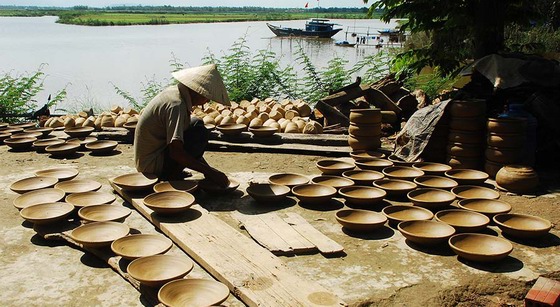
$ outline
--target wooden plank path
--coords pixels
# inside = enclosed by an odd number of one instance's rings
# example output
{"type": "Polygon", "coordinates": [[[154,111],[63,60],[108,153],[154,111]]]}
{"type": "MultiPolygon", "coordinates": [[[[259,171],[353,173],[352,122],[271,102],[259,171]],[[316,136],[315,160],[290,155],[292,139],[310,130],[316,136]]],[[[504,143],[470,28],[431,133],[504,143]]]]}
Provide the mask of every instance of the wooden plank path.
{"type": "Polygon", "coordinates": [[[134,207],[147,219],[169,237],[194,260],[219,281],[227,285],[234,294],[249,306],[302,306],[348,306],[341,299],[315,282],[300,277],[290,270],[280,259],[248,237],[244,235],[198,205],[194,206],[183,214],[171,217],[160,217],[144,205],[141,197],[128,194],[118,187],[110,180],[111,184],[115,191],[134,207]]]}

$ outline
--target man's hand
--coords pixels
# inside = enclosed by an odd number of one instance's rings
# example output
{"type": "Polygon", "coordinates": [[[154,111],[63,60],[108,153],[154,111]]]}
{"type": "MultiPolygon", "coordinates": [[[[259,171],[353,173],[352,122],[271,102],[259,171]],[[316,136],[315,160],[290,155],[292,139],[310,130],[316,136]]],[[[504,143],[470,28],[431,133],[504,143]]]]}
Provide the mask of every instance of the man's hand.
{"type": "Polygon", "coordinates": [[[211,168],[210,171],[204,174],[206,178],[210,180],[221,187],[225,188],[229,186],[229,180],[227,176],[223,173],[215,169],[211,168]]]}

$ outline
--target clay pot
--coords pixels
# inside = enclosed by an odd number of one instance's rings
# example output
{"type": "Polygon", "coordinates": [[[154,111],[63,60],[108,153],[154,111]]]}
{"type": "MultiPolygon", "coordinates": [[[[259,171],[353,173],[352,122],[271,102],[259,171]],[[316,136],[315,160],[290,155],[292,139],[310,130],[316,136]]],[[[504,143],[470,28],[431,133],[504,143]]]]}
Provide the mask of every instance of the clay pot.
{"type": "Polygon", "coordinates": [[[449,190],[459,185],[455,180],[448,178],[439,176],[429,175],[425,175],[416,178],[412,181],[415,183],[421,188],[431,188],[449,190]]]}
{"type": "Polygon", "coordinates": [[[494,162],[505,164],[513,164],[518,163],[522,153],[522,151],[518,149],[512,149],[496,147],[488,147],[485,152],[485,156],[487,160],[494,162]]]}
{"type": "Polygon", "coordinates": [[[70,180],[74,178],[79,174],[79,170],[77,168],[67,167],[61,167],[59,168],[55,168],[40,170],[35,172],[35,175],[38,176],[52,177],[56,178],[60,181],[70,180]]]}
{"type": "Polygon", "coordinates": [[[76,228],[70,232],[70,238],[86,247],[97,248],[107,246],[109,246],[113,241],[126,236],[129,234],[130,229],[128,225],[122,223],[109,221],[111,222],[96,222],[85,224],[76,228]]]}
{"type": "Polygon", "coordinates": [[[350,112],[350,122],[354,123],[355,124],[377,124],[381,122],[381,113],[380,109],[351,109],[350,112]]]}
{"type": "Polygon", "coordinates": [[[374,204],[381,201],[387,194],[385,190],[378,188],[370,186],[352,186],[340,188],[339,193],[346,201],[347,206],[356,205],[361,206],[365,206],[374,204]]]}
{"type": "Polygon", "coordinates": [[[418,169],[422,170],[425,174],[430,175],[443,175],[446,171],[451,170],[451,167],[447,165],[439,163],[427,162],[417,162],[412,165],[412,167],[418,169]]]}
{"type": "Polygon", "coordinates": [[[333,175],[322,175],[320,176],[315,177],[310,181],[313,183],[326,185],[331,186],[337,189],[344,187],[352,186],[356,183],[353,180],[346,178],[333,175]]]}
{"type": "Polygon", "coordinates": [[[388,178],[392,179],[396,179],[407,180],[411,181],[415,178],[424,175],[424,171],[410,167],[404,166],[394,166],[392,167],[387,167],[382,170],[383,174],[385,174],[388,178]]]}
{"type": "Polygon", "coordinates": [[[485,115],[486,109],[486,101],[479,99],[475,99],[471,100],[453,100],[448,106],[450,113],[451,117],[480,117],[485,115]]]}
{"type": "Polygon", "coordinates": [[[417,185],[413,182],[407,180],[393,179],[381,179],[373,181],[373,186],[382,189],[386,191],[388,197],[398,197],[406,195],[409,192],[417,188],[417,185]]]}
{"type": "Polygon", "coordinates": [[[483,144],[484,142],[484,137],[482,131],[474,132],[470,132],[458,130],[450,130],[448,136],[449,143],[450,142],[456,143],[471,144],[483,144]]]}
{"type": "Polygon", "coordinates": [[[68,128],[64,130],[64,132],[73,138],[80,138],[89,136],[94,130],[94,129],[95,128],[86,126],[87,127],[80,127],[68,128]]]}
{"type": "Polygon", "coordinates": [[[387,220],[387,217],[379,213],[367,210],[353,209],[344,209],[336,212],[336,218],[339,223],[345,228],[352,231],[356,231],[360,232],[371,231],[383,227],[383,226],[387,220]]]}
{"type": "Polygon", "coordinates": [[[491,218],[497,214],[510,212],[512,208],[511,205],[503,201],[495,199],[488,199],[474,198],[472,199],[463,199],[458,201],[457,204],[459,208],[480,213],[485,215],[491,218]]]}
{"type": "Polygon", "coordinates": [[[284,185],[285,185],[291,188],[297,185],[307,184],[310,180],[308,178],[304,176],[299,174],[285,173],[280,173],[282,174],[276,174],[269,177],[269,182],[273,184],[284,185]]]}
{"type": "Polygon", "coordinates": [[[508,240],[492,235],[469,233],[464,233],[462,234],[456,234],[449,239],[449,245],[453,251],[461,257],[471,261],[482,262],[493,262],[501,260],[508,256],[514,248],[508,240]]]}
{"type": "Polygon", "coordinates": [[[381,134],[381,125],[379,124],[368,125],[364,124],[358,124],[350,123],[348,130],[348,133],[353,136],[362,137],[379,137],[381,134]]]}
{"type": "Polygon", "coordinates": [[[493,133],[501,133],[518,134],[522,134],[526,132],[527,123],[525,119],[521,118],[489,118],[487,122],[487,126],[488,132],[493,133]]]}
{"type": "Polygon", "coordinates": [[[266,183],[252,183],[247,187],[246,192],[254,199],[258,202],[267,203],[273,202],[277,202],[285,199],[290,192],[289,186],[266,183]]]}
{"type": "Polygon", "coordinates": [[[390,161],[385,159],[367,158],[365,159],[359,159],[355,161],[355,165],[361,169],[364,170],[369,170],[382,171],[384,168],[393,166],[394,164],[390,161]]]}
{"type": "Polygon", "coordinates": [[[552,223],[545,219],[535,216],[520,214],[504,213],[506,214],[498,214],[493,217],[493,220],[498,226],[502,232],[513,237],[522,238],[531,238],[540,237],[546,235],[552,227],[552,223]]]}
{"type": "Polygon", "coordinates": [[[135,260],[130,263],[127,268],[127,271],[131,276],[142,284],[149,287],[159,287],[170,281],[177,279],[180,279],[189,273],[194,268],[194,263],[188,258],[182,256],[168,255],[154,255],[152,256],[142,257],[135,260]]]}
{"type": "Polygon", "coordinates": [[[123,206],[112,205],[102,204],[103,205],[98,205],[83,207],[78,211],[78,216],[83,220],[89,222],[119,221],[122,221],[131,214],[131,210],[123,206]]]}
{"type": "Polygon", "coordinates": [[[456,117],[450,119],[449,126],[451,130],[465,131],[478,132],[484,131],[485,121],[483,117],[468,117],[462,118],[456,117]]]}
{"type": "Polygon", "coordinates": [[[315,163],[317,167],[323,174],[328,175],[340,175],[346,171],[352,170],[355,168],[355,164],[333,159],[323,159],[325,160],[320,160],[315,163]]]}
{"type": "Polygon", "coordinates": [[[163,235],[155,234],[134,234],[129,236],[123,237],[112,242],[111,249],[115,254],[129,260],[133,260],[138,258],[162,254],[168,251],[173,245],[172,241],[163,235]]]}
{"type": "Polygon", "coordinates": [[[342,173],[342,176],[351,180],[355,182],[356,186],[357,185],[371,186],[373,181],[378,180],[383,178],[384,176],[383,174],[377,171],[369,170],[350,170],[342,173]]]}
{"type": "Polygon", "coordinates": [[[404,221],[419,220],[430,220],[435,216],[432,212],[427,209],[420,207],[405,205],[391,205],[393,206],[388,206],[382,209],[382,213],[388,218],[390,223],[394,225],[404,221]]]}
{"type": "Polygon", "coordinates": [[[508,165],[501,168],[496,175],[496,183],[498,187],[512,192],[519,193],[525,193],[534,191],[537,187],[539,183],[538,175],[533,168],[527,166],[517,165],[508,165]]]}
{"type": "Polygon", "coordinates": [[[470,157],[474,158],[477,157],[481,157],[483,153],[483,149],[482,146],[476,145],[457,143],[452,143],[447,146],[447,153],[452,156],[461,157],[470,157]]]}
{"type": "Polygon", "coordinates": [[[419,188],[412,191],[407,194],[408,199],[416,206],[423,207],[429,209],[439,209],[444,208],[450,205],[456,198],[454,194],[448,191],[432,188],[419,188]]]}
{"type": "Polygon", "coordinates": [[[379,148],[381,145],[381,141],[379,137],[380,136],[366,137],[360,137],[349,135],[348,138],[348,142],[350,147],[354,150],[373,150],[379,148]]]}
{"type": "Polygon", "coordinates": [[[49,224],[57,222],[65,219],[74,210],[74,206],[65,202],[54,202],[50,203],[44,203],[32,205],[23,208],[20,212],[21,217],[30,222],[36,224],[49,224]]]}
{"type": "Polygon", "coordinates": [[[175,214],[186,210],[191,207],[194,203],[195,199],[193,195],[187,192],[179,191],[166,191],[162,192],[156,192],[146,196],[143,200],[143,204],[155,212],[162,215],[175,214]]]}
{"type": "Polygon", "coordinates": [[[410,241],[420,245],[434,245],[446,242],[455,232],[454,228],[448,224],[436,221],[420,220],[415,220],[411,221],[404,221],[398,224],[398,229],[405,238],[410,241]]]}
{"type": "Polygon", "coordinates": [[[479,185],[485,182],[489,175],[484,172],[476,170],[470,169],[454,169],[445,172],[445,176],[454,180],[462,185],[479,185]]]}
{"type": "Polygon", "coordinates": [[[478,186],[466,185],[462,185],[452,189],[451,192],[456,195],[457,199],[498,199],[500,196],[499,192],[492,189],[487,188],[478,186]]]}
{"type": "Polygon", "coordinates": [[[292,192],[300,202],[304,203],[315,204],[322,204],[326,203],[331,200],[333,196],[337,193],[337,189],[330,186],[319,184],[304,184],[292,187],[292,192]]]}
{"type": "Polygon", "coordinates": [[[37,138],[17,138],[15,139],[9,138],[5,139],[4,140],[4,144],[5,144],[13,149],[13,150],[20,151],[28,150],[32,148],[34,142],[37,141],[37,138]]]}
{"type": "Polygon", "coordinates": [[[475,232],[483,230],[490,223],[490,218],[483,214],[472,211],[457,209],[441,210],[435,214],[435,219],[439,221],[447,224],[455,228],[456,232],[475,232]]]}
{"type": "Polygon", "coordinates": [[[183,279],[175,280],[165,284],[158,292],[158,300],[166,306],[217,306],[226,300],[229,295],[229,288],[225,285],[217,281],[205,279],[188,278],[190,279],[183,279]]]}

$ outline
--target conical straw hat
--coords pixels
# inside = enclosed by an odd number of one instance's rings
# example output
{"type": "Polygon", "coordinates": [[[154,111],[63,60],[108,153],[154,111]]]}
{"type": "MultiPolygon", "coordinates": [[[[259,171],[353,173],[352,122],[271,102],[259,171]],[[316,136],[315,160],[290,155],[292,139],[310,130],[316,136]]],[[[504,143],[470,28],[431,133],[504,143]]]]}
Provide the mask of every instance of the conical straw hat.
{"type": "Polygon", "coordinates": [[[221,103],[228,106],[230,105],[228,94],[220,74],[215,64],[211,64],[202,66],[184,69],[172,73],[172,76],[177,80],[192,90],[213,101],[221,103]]]}

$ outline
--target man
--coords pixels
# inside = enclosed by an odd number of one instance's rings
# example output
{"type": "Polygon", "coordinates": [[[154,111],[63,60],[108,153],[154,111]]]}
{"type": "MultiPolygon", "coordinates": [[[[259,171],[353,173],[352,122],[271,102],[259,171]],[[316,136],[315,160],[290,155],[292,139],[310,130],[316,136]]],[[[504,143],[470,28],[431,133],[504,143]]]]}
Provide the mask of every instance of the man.
{"type": "Polygon", "coordinates": [[[165,89],[150,101],[143,111],[137,124],[134,141],[134,157],[137,170],[141,172],[156,174],[160,179],[171,180],[179,180],[185,177],[184,169],[186,168],[203,173],[206,179],[210,180],[220,186],[226,187],[230,181],[224,173],[210,166],[202,157],[208,141],[209,133],[201,120],[195,117],[191,119],[190,115],[193,107],[201,105],[211,100],[230,106],[228,95],[222,79],[215,64],[203,66],[185,69],[172,73],[173,77],[180,82],[165,89]]]}

